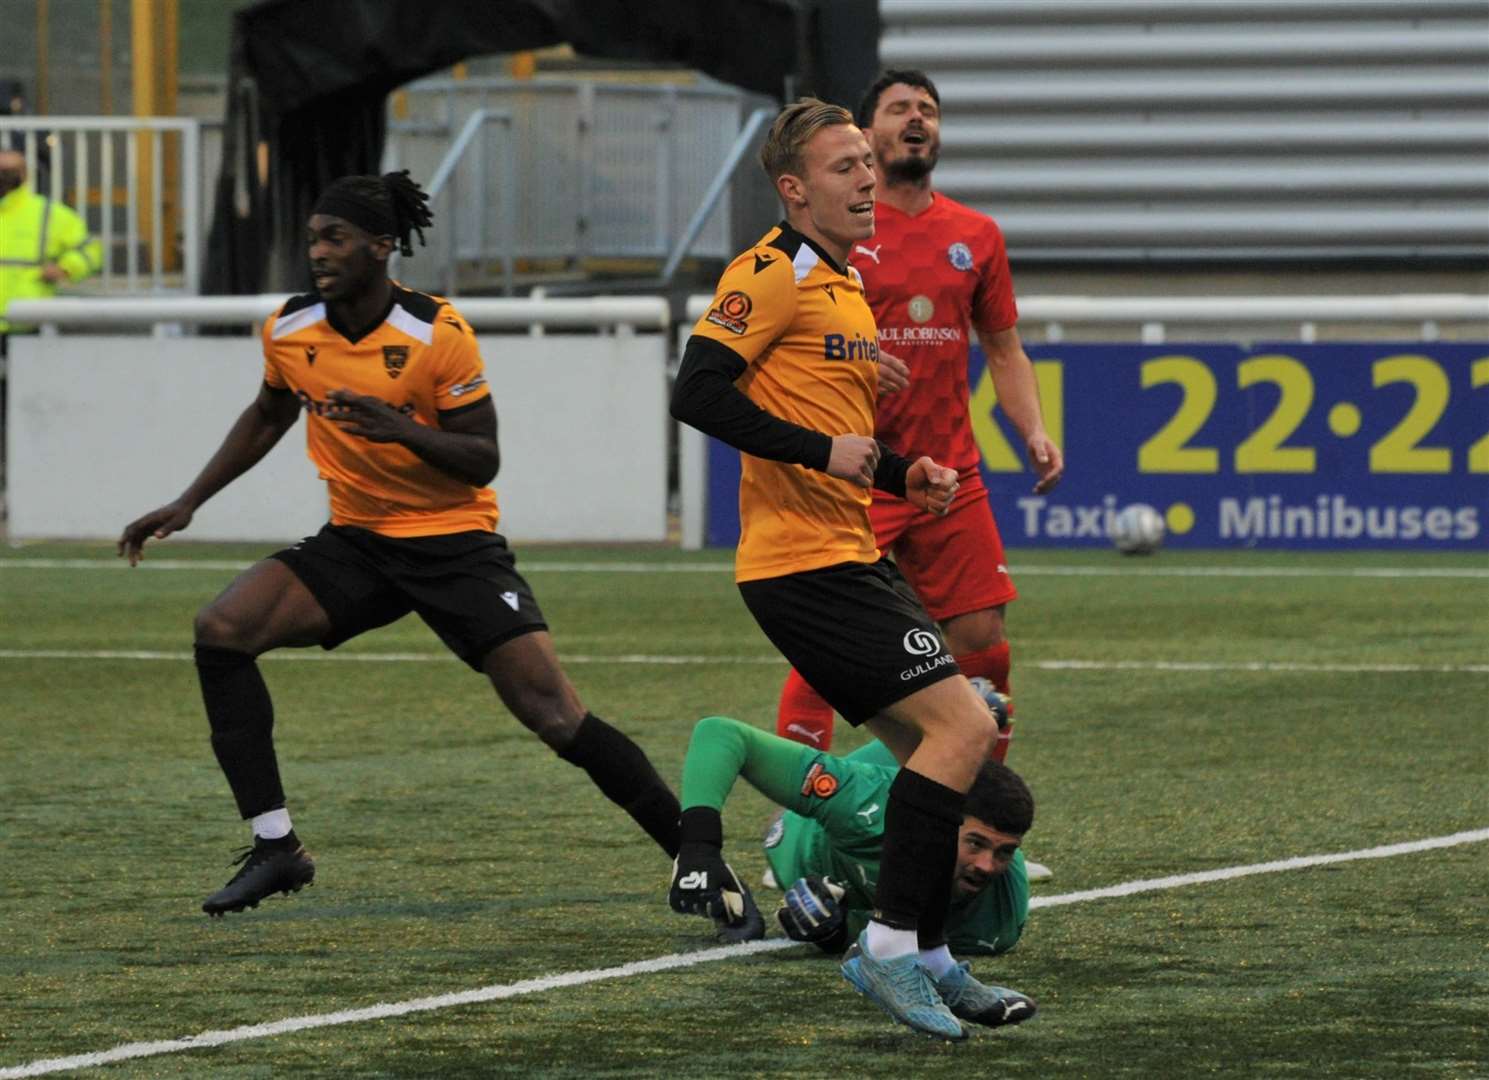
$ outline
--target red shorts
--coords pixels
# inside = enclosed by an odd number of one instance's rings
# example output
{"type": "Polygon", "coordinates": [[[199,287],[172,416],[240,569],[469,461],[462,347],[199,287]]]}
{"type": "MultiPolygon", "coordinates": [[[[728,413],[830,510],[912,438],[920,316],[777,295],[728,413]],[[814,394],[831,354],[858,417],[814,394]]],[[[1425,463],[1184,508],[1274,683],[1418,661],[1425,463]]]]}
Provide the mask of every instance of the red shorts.
{"type": "Polygon", "coordinates": [[[878,547],[895,558],[897,565],[932,617],[941,622],[956,616],[1002,605],[1018,597],[1007,568],[1002,542],[980,474],[974,469],[961,477],[961,486],[946,517],[938,518],[901,499],[876,491],[869,511],[878,547]]]}

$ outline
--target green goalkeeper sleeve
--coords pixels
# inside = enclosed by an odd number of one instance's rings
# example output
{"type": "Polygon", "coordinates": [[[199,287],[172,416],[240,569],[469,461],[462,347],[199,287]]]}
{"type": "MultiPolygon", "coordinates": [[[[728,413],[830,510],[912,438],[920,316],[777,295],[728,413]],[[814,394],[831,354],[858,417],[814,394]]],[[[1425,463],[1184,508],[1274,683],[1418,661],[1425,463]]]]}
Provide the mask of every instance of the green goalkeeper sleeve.
{"type": "Polygon", "coordinates": [[[804,760],[817,754],[813,749],[724,716],[710,716],[702,719],[695,726],[683,767],[681,803],[684,810],[701,806],[720,810],[739,775],[768,798],[780,805],[789,805],[800,784],[804,760]]]}

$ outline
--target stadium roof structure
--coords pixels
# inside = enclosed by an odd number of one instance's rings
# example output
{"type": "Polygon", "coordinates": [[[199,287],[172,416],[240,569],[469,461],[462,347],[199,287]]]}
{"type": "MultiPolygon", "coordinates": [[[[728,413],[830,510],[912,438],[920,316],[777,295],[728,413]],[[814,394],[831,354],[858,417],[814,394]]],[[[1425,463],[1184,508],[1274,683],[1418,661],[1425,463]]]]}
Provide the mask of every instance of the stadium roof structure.
{"type": "Polygon", "coordinates": [[[687,65],[725,82],[778,98],[804,88],[830,99],[850,100],[872,79],[878,60],[878,0],[576,0],[385,0],[376,4],[349,4],[341,0],[265,0],[234,12],[223,163],[215,198],[205,289],[209,293],[249,293],[309,287],[298,238],[316,194],[324,184],[341,175],[377,172],[383,149],[386,95],[403,84],[474,56],[517,52],[566,43],[583,56],[687,65]]]}

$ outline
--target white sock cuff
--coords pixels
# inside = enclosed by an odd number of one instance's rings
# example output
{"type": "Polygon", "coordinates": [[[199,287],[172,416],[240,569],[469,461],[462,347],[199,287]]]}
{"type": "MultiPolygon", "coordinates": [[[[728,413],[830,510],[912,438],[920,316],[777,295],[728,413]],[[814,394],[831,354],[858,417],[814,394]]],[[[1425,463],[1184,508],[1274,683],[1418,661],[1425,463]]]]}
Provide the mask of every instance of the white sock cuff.
{"type": "Polygon", "coordinates": [[[291,819],[286,808],[280,808],[256,816],[251,819],[252,830],[254,837],[269,840],[281,839],[292,831],[291,819]]]}
{"type": "Polygon", "coordinates": [[[931,973],[933,977],[939,979],[956,966],[956,962],[949,950],[948,946],[944,944],[934,949],[926,950],[919,950],[920,961],[931,973]]]}
{"type": "Polygon", "coordinates": [[[897,930],[876,921],[869,921],[866,930],[866,946],[869,953],[877,960],[890,960],[898,957],[917,954],[919,950],[917,933],[913,930],[897,930]]]}

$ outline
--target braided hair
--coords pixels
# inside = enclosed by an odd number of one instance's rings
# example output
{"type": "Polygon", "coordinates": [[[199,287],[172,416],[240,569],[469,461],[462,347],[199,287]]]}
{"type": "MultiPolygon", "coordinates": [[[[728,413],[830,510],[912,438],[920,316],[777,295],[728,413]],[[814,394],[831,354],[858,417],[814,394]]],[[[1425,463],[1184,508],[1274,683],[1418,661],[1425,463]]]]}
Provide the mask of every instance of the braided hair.
{"type": "Polygon", "coordinates": [[[406,257],[413,255],[412,234],[417,233],[420,245],[425,247],[424,228],[431,226],[433,218],[428,206],[428,196],[410,176],[407,169],[378,176],[356,175],[343,177],[330,184],[316,201],[311,213],[340,217],[376,236],[391,235],[397,239],[399,252],[406,257]]]}

